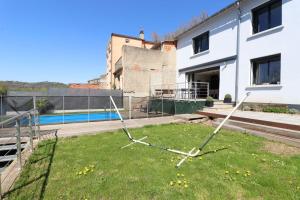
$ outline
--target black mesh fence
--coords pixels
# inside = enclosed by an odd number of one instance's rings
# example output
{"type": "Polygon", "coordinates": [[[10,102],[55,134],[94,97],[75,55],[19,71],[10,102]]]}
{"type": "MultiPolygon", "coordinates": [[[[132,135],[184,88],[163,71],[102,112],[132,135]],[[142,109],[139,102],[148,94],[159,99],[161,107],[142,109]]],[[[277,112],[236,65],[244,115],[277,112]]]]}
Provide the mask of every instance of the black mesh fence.
{"type": "MultiPolygon", "coordinates": [[[[62,123],[83,122],[93,121],[116,120],[119,118],[114,108],[109,96],[38,96],[34,97],[30,96],[11,96],[1,97],[0,95],[1,105],[0,114],[1,112],[0,120],[2,121],[16,114],[33,109],[35,107],[40,111],[40,121],[41,125],[62,123]]],[[[206,101],[197,101],[177,100],[172,98],[154,97],[140,97],[118,96],[112,96],[123,118],[128,119],[147,118],[168,116],[180,114],[194,113],[204,107],[206,101]]]]}

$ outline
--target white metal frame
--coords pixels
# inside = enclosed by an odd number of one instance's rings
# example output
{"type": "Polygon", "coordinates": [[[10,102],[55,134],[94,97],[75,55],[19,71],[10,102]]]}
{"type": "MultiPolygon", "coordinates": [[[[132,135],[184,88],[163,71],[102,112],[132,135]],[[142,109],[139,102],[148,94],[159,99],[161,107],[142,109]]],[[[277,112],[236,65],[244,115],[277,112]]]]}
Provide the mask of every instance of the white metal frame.
{"type": "Polygon", "coordinates": [[[222,127],[226,122],[240,106],[246,99],[250,94],[250,92],[248,92],[246,96],[238,103],[228,115],[220,124],[214,131],[214,132],[208,135],[207,137],[197,150],[195,152],[196,147],[192,148],[189,152],[185,152],[178,150],[159,146],[149,143],[142,141],[148,137],[146,136],[137,140],[133,138],[128,130],[126,125],[121,114],[120,114],[119,110],[116,105],[111,95],[110,99],[123,125],[123,130],[127,136],[131,143],[120,148],[122,148],[122,149],[137,143],[152,147],[154,147],[167,151],[184,156],[180,162],[175,166],[178,167],[189,157],[197,157],[201,155],[200,153],[213,137],[219,132],[222,127]]]}

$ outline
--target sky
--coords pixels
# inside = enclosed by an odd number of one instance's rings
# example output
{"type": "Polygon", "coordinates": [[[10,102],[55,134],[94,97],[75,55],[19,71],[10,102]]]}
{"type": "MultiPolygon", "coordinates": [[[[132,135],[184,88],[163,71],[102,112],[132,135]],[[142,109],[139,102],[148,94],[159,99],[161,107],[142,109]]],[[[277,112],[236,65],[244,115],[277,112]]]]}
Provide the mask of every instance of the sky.
{"type": "Polygon", "coordinates": [[[34,82],[45,81],[50,81],[68,83],[84,83],[91,79],[98,77],[106,71],[106,48],[111,32],[137,36],[142,27],[145,32],[145,36],[147,40],[151,40],[151,32],[157,32],[160,36],[176,30],[179,26],[188,22],[194,17],[199,15],[203,11],[211,15],[233,2],[235,0],[0,0],[0,80],[8,80],[34,82]]]}

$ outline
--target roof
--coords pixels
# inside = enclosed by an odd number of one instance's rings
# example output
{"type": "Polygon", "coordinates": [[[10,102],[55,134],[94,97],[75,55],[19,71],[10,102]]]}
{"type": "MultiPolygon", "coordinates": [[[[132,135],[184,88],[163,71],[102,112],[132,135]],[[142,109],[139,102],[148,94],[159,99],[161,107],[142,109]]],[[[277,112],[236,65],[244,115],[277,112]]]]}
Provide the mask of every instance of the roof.
{"type": "Polygon", "coordinates": [[[138,37],[131,36],[122,34],[112,33],[111,32],[111,36],[114,36],[126,38],[137,40],[144,41],[146,43],[156,44],[154,43],[156,42],[148,41],[147,41],[138,37]]]}
{"type": "Polygon", "coordinates": [[[222,9],[214,14],[205,19],[206,20],[201,21],[193,26],[189,28],[185,31],[176,36],[176,40],[177,39],[188,32],[201,25],[205,23],[213,18],[217,16],[234,7],[234,5],[235,7],[237,3],[243,1],[241,0],[236,0],[236,1],[232,3],[226,7],[222,9]]]}
{"type": "Polygon", "coordinates": [[[179,70],[180,73],[185,72],[198,70],[205,69],[210,66],[225,62],[233,60],[236,60],[237,56],[235,55],[228,57],[212,61],[205,63],[200,64],[188,67],[180,69],[179,70]]]}

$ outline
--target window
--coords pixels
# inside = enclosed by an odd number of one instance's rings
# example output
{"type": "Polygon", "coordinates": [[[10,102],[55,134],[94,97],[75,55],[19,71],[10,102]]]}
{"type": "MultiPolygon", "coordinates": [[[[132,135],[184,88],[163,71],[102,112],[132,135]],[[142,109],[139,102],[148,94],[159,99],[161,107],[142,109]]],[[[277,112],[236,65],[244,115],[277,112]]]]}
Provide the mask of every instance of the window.
{"type": "Polygon", "coordinates": [[[273,28],[282,24],[282,0],[271,0],[271,1],[256,8],[252,11],[253,15],[253,33],[257,33],[273,28]]]}
{"type": "Polygon", "coordinates": [[[195,54],[205,51],[209,49],[209,32],[205,32],[207,33],[204,33],[194,38],[193,41],[194,54],[195,54]]]}
{"type": "Polygon", "coordinates": [[[271,56],[252,60],[253,83],[255,85],[276,84],[280,84],[280,80],[281,62],[281,56],[279,55],[274,55],[276,56],[271,56]]]}

